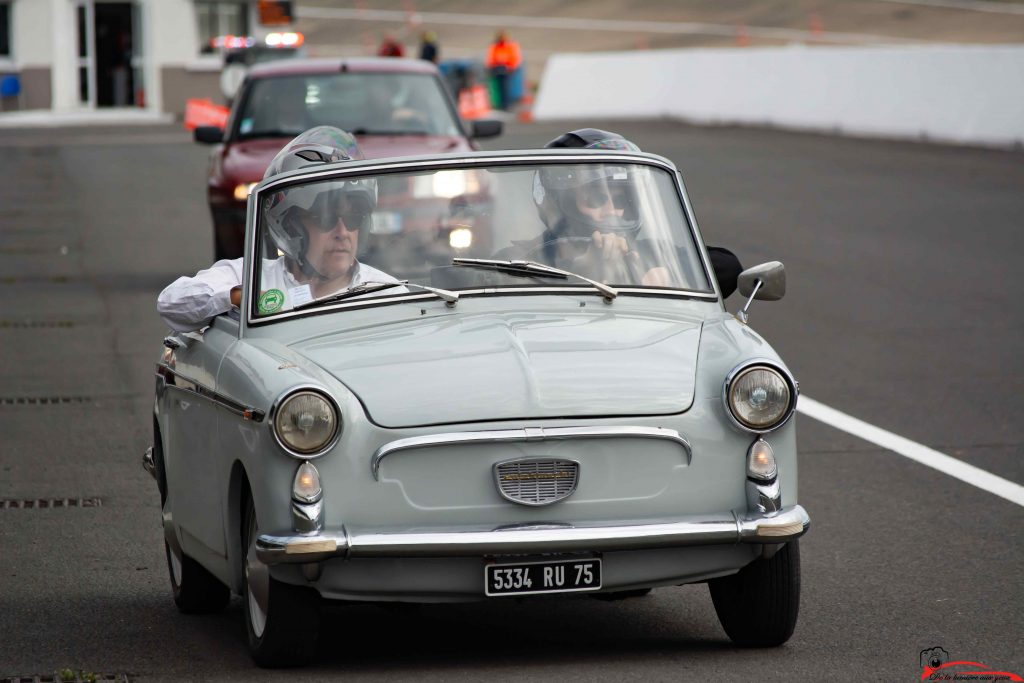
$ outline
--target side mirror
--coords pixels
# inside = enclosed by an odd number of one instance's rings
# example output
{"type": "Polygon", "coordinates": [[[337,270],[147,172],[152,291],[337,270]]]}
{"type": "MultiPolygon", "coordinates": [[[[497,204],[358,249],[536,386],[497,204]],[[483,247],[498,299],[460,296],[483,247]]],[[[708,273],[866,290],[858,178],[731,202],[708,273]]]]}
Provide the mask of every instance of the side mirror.
{"type": "Polygon", "coordinates": [[[738,290],[742,296],[748,297],[747,301],[743,308],[737,315],[740,321],[746,323],[748,318],[747,310],[754,299],[770,301],[779,300],[785,295],[786,287],[785,267],[781,262],[771,261],[749,268],[740,273],[738,280],[738,290]]]}
{"type": "Polygon", "coordinates": [[[224,133],[223,129],[215,126],[199,126],[194,129],[193,133],[195,142],[206,144],[216,144],[222,142],[224,133]]]}
{"type": "Polygon", "coordinates": [[[475,139],[488,138],[499,136],[503,130],[503,122],[499,120],[473,120],[471,123],[471,130],[470,137],[475,139]]]}

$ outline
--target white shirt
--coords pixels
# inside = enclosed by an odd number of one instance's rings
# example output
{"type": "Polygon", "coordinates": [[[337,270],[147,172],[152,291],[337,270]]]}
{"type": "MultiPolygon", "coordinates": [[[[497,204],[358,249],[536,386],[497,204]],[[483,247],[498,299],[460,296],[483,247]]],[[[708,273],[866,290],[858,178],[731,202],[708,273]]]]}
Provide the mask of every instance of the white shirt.
{"type": "MultiPolygon", "coordinates": [[[[243,277],[243,258],[231,260],[221,260],[192,277],[182,276],[166,287],[158,296],[157,311],[172,330],[182,332],[197,330],[207,326],[214,317],[231,310],[230,293],[233,288],[241,285],[243,277]]],[[[257,303],[260,310],[267,313],[289,310],[295,305],[312,300],[309,284],[296,281],[282,257],[277,259],[264,259],[261,275],[261,291],[257,303]]],[[[397,282],[396,278],[370,266],[357,262],[355,271],[349,284],[337,291],[344,291],[365,282],[397,282]]],[[[399,293],[403,288],[396,288],[386,293],[399,293]]]]}

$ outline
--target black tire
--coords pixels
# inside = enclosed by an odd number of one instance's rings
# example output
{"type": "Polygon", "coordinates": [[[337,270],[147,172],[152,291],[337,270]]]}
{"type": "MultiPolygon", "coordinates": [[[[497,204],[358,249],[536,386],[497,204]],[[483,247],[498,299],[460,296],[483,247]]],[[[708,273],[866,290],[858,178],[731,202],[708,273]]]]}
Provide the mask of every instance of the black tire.
{"type": "Polygon", "coordinates": [[[791,541],[769,559],[759,559],[746,566],[737,574],[708,581],[711,595],[718,617],[726,633],[735,644],[745,647],[771,647],[783,644],[791,637],[797,621],[800,597],[800,561],[798,541],[791,541]]]}
{"type": "Polygon", "coordinates": [[[230,599],[230,590],[196,561],[180,550],[175,552],[165,540],[165,552],[167,559],[169,575],[175,604],[183,614],[211,614],[223,611],[230,599]]]}
{"type": "Polygon", "coordinates": [[[242,573],[245,578],[243,598],[245,627],[251,655],[257,666],[269,668],[306,665],[315,657],[319,623],[319,594],[311,588],[296,586],[276,581],[254,555],[254,535],[257,528],[254,508],[251,498],[247,498],[242,530],[242,573]],[[265,590],[265,596],[256,597],[265,590]],[[261,598],[266,604],[260,605],[261,598]]]}
{"type": "Polygon", "coordinates": [[[167,495],[167,485],[166,474],[163,455],[162,438],[157,421],[154,417],[153,461],[160,497],[161,507],[165,506],[167,495]]]}

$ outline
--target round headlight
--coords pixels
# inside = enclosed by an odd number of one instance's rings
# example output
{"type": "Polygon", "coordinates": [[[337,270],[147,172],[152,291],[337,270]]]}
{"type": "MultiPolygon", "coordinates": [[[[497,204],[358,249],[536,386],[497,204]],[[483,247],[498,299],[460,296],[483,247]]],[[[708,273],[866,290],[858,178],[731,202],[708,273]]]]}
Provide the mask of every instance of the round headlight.
{"type": "Polygon", "coordinates": [[[774,427],[789,415],[792,395],[789,384],[783,376],[773,368],[764,366],[753,366],[742,371],[733,379],[728,388],[727,404],[732,414],[741,425],[753,430],[767,430],[774,427]]]}
{"type": "Polygon", "coordinates": [[[273,423],[275,432],[282,444],[289,449],[303,455],[313,454],[325,448],[334,438],[338,429],[338,418],[335,408],[323,395],[310,391],[300,391],[293,394],[280,404],[273,423]]]}

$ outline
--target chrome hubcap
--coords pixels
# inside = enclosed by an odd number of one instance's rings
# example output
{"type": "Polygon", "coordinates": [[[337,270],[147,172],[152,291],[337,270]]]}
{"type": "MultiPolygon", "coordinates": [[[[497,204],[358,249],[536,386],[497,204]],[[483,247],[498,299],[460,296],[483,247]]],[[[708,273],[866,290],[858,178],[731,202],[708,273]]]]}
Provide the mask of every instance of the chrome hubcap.
{"type": "Polygon", "coordinates": [[[267,566],[258,560],[256,553],[256,527],[254,516],[249,523],[247,551],[245,569],[247,585],[247,594],[249,619],[253,632],[257,637],[261,637],[266,625],[269,596],[269,572],[267,566]]]}

